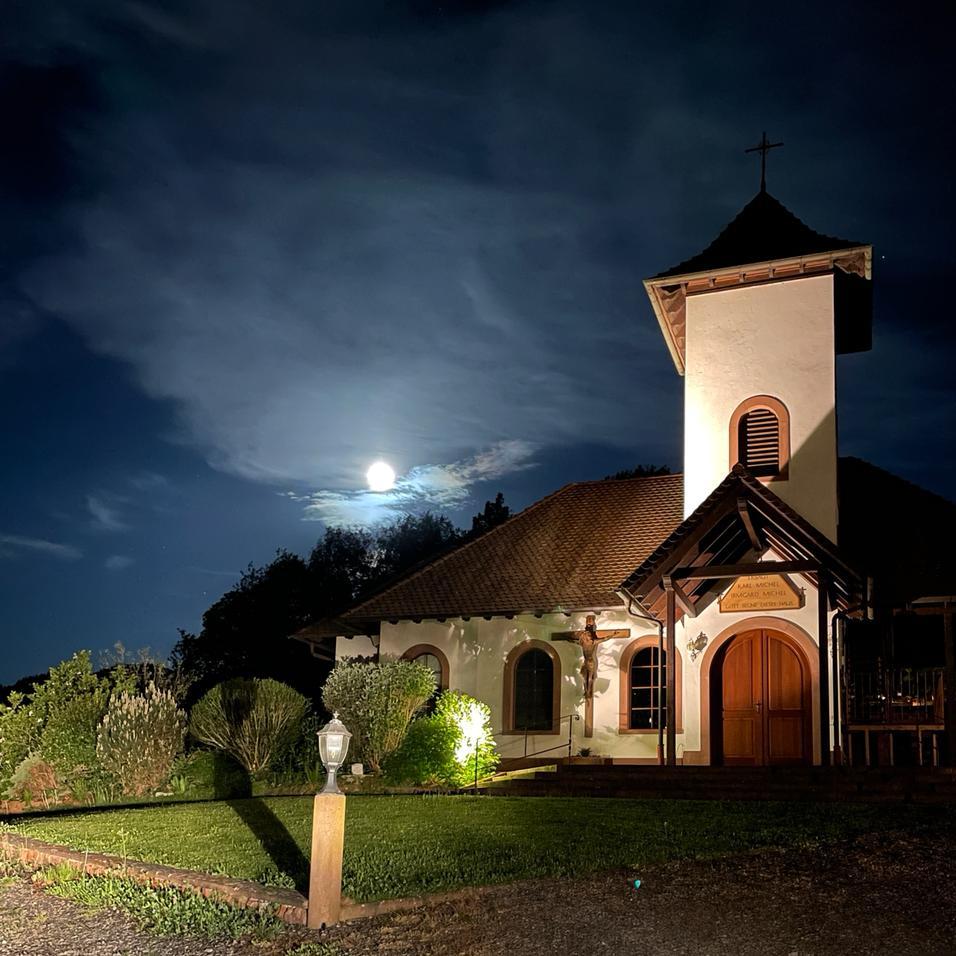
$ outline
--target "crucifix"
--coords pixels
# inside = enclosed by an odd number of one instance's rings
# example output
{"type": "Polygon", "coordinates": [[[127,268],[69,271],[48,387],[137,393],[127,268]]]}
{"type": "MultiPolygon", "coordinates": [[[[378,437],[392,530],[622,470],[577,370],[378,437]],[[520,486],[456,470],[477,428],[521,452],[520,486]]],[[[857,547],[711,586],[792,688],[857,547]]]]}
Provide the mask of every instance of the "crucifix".
{"type": "Polygon", "coordinates": [[[770,149],[784,146],[784,142],[770,143],[767,138],[765,130],[762,135],[762,141],[753,147],[746,149],[744,153],[761,152],[761,181],[760,192],[766,192],[766,162],[767,154],[770,149]]]}
{"type": "Polygon", "coordinates": [[[584,737],[593,736],[593,696],[597,672],[597,649],[599,644],[611,639],[630,637],[630,629],[597,630],[594,615],[587,615],[584,630],[556,633],[552,634],[552,639],[576,642],[580,646],[583,656],[581,674],[583,679],[585,710],[585,720],[584,737]]]}

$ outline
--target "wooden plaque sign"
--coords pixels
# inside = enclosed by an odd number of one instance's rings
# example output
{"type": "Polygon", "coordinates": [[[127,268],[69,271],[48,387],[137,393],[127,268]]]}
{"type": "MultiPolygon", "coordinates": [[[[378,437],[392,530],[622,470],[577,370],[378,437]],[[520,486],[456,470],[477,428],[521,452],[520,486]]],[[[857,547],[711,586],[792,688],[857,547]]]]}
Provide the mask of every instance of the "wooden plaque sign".
{"type": "Polygon", "coordinates": [[[795,609],[803,606],[803,593],[786,576],[773,574],[739,577],[719,600],[720,612],[732,612],[795,609]]]}

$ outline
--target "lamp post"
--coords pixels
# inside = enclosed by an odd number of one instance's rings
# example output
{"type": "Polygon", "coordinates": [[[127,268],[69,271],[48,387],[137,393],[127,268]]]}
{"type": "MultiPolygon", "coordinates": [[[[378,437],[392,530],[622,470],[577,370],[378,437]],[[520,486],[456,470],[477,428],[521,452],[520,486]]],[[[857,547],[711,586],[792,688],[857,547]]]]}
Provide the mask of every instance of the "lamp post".
{"type": "Polygon", "coordinates": [[[314,798],[307,924],[309,928],[317,929],[338,923],[341,909],[341,882],[344,845],[345,796],[338,787],[335,775],[345,760],[352,735],[338,719],[338,715],[333,713],[333,719],[318,732],[319,755],[327,772],[326,786],[314,798]]]}

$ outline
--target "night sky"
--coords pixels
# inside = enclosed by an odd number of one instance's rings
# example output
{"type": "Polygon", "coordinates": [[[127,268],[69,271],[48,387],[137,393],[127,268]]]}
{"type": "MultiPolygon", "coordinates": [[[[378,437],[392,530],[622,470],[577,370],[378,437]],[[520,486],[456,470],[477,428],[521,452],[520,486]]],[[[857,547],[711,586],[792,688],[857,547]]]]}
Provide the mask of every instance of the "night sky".
{"type": "Polygon", "coordinates": [[[681,387],[640,282],[703,248],[757,191],[760,162],[743,153],[764,131],[787,145],[769,156],[768,190],[817,231],[875,244],[875,350],[840,360],[840,447],[948,497],[956,497],[951,280],[954,260],[952,4],[648,4],[633,2],[496,2],[229,0],[4,0],[0,58],[0,374],[4,477],[0,516],[1,682],[45,669],[77,648],[103,649],[116,641],[165,653],[249,562],[265,563],[279,546],[306,554],[327,523],[371,522],[405,510],[439,509],[463,525],[500,488],[514,509],[565,483],[648,462],[681,468],[681,387]],[[363,493],[365,468],[376,458],[388,459],[403,477],[392,495],[363,493]]]}

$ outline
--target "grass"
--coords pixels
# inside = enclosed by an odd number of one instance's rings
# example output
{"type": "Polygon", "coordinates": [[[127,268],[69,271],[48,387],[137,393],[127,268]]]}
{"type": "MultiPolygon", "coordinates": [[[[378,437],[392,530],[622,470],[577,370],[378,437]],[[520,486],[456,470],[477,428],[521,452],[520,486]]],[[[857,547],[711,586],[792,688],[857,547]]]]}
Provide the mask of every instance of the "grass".
{"type": "MultiPolygon", "coordinates": [[[[833,841],[887,828],[934,826],[951,817],[932,807],[755,802],[751,803],[554,798],[496,798],[461,796],[352,797],[348,800],[343,888],[347,896],[364,901],[535,877],[564,877],[620,867],[634,869],[671,859],[709,858],[761,848],[798,846],[833,841]]],[[[135,859],[281,885],[306,887],[312,805],[311,798],[278,798],[59,813],[22,817],[11,827],[22,834],[84,850],[107,852],[135,859]]]]}
{"type": "Polygon", "coordinates": [[[216,937],[270,936],[283,926],[272,914],[232,906],[172,887],[153,887],[115,876],[87,877],[66,864],[43,869],[34,875],[34,881],[50,894],[76,901],[92,909],[117,908],[129,914],[141,927],[161,935],[182,935],[216,937]]]}

